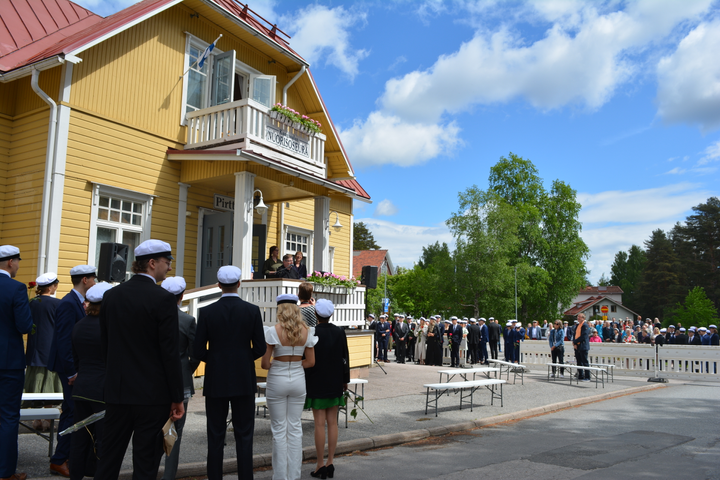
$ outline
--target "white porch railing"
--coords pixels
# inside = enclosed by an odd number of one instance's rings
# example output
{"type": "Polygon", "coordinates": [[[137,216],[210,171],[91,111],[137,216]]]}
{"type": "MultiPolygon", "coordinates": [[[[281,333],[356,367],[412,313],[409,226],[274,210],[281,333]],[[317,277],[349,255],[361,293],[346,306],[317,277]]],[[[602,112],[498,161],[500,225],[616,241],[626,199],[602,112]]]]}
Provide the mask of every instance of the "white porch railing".
{"type": "MultiPolygon", "coordinates": [[[[248,280],[241,283],[239,294],[242,299],[259,307],[264,325],[274,325],[276,321],[277,310],[276,299],[278,295],[289,293],[297,295],[301,280],[271,279],[267,280],[248,280]]],[[[335,306],[335,312],[331,320],[333,324],[340,326],[365,325],[365,299],[366,287],[359,286],[350,293],[314,293],[315,299],[324,298],[331,300],[335,306]]],[[[181,308],[197,319],[198,309],[211,304],[220,299],[221,291],[216,285],[187,291],[183,299],[190,302],[181,308]]]]}
{"type": "MultiPolygon", "coordinates": [[[[658,348],[658,359],[655,355],[655,347],[651,345],[638,344],[591,343],[589,357],[591,363],[613,364],[617,374],[644,376],[654,376],[657,359],[659,377],[670,378],[710,380],[720,381],[720,347],[679,345],[666,345],[658,348]]],[[[520,362],[525,365],[544,365],[551,362],[550,349],[547,340],[535,341],[525,340],[520,347],[520,362]]],[[[565,349],[565,363],[575,363],[573,349],[566,344],[565,349]]]]}
{"type": "Polygon", "coordinates": [[[322,134],[309,135],[279,120],[271,118],[269,108],[251,99],[245,99],[187,113],[187,140],[186,149],[190,149],[236,142],[246,139],[317,167],[324,169],[324,151],[326,136],[322,134]]]}

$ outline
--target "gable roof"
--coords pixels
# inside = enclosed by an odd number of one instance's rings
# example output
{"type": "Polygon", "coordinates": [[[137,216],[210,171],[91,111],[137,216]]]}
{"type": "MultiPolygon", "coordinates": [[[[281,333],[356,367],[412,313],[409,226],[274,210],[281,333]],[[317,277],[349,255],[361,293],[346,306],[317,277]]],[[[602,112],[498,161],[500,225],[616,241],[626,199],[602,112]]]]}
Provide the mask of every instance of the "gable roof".
{"type": "MultiPolygon", "coordinates": [[[[388,250],[357,250],[353,252],[353,277],[360,278],[362,271],[362,267],[367,266],[377,266],[379,271],[388,254],[388,250]]],[[[389,275],[393,275],[392,268],[388,268],[389,275]]],[[[391,262],[387,262],[392,266],[391,262]]]]}
{"type": "Polygon", "coordinates": [[[587,286],[579,291],[579,295],[605,295],[620,294],[624,293],[620,286],[587,286]]]}
{"type": "Polygon", "coordinates": [[[598,296],[591,296],[584,300],[576,303],[569,309],[564,312],[564,315],[576,315],[580,313],[585,311],[602,300],[606,300],[619,306],[637,316],[637,313],[631,310],[626,306],[625,306],[611,298],[603,295],[598,296]]]}
{"type": "Polygon", "coordinates": [[[28,60],[49,49],[89,27],[102,21],[102,17],[68,0],[0,0],[0,71],[5,72],[26,64],[28,60]]]}

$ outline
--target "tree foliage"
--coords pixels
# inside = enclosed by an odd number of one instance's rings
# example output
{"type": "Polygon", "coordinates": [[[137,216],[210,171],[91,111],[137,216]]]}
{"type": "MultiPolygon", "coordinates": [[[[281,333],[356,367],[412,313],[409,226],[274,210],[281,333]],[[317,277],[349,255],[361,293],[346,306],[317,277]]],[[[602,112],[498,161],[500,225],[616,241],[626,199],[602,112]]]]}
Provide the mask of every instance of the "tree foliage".
{"type": "Polygon", "coordinates": [[[663,323],[666,326],[672,322],[676,323],[679,322],[684,325],[701,326],[707,327],[711,324],[718,324],[718,312],[712,301],[708,299],[703,288],[697,286],[688,292],[683,304],[677,303],[675,309],[673,309],[671,318],[666,319],[663,323]]]}
{"type": "Polygon", "coordinates": [[[646,258],[645,251],[637,245],[632,245],[628,252],[621,251],[616,254],[611,270],[610,285],[619,286],[623,291],[623,304],[628,308],[637,313],[641,313],[642,305],[639,295],[640,284],[647,259],[646,258]]]}
{"type": "Polygon", "coordinates": [[[652,232],[651,238],[645,241],[645,247],[646,263],[643,274],[643,278],[640,284],[641,290],[642,314],[648,317],[664,318],[682,297],[680,266],[679,261],[673,250],[672,243],[663,230],[659,229],[652,232]]]}
{"type": "Polygon", "coordinates": [[[353,232],[353,250],[368,250],[379,249],[381,248],[376,242],[372,234],[367,226],[364,222],[355,222],[353,232]]]}

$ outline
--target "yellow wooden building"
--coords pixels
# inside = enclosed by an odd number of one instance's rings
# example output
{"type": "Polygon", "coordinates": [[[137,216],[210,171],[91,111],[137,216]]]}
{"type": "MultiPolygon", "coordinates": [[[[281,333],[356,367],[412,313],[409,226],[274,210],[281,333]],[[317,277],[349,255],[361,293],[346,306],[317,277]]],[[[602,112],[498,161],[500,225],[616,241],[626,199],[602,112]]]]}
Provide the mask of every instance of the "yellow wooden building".
{"type": "Polygon", "coordinates": [[[69,269],[76,264],[97,264],[101,242],[128,244],[130,253],[139,242],[155,237],[171,243],[175,255],[174,274],[185,277],[190,288],[213,284],[218,266],[232,264],[241,267],[245,280],[261,270],[269,246],[278,245],[282,253],[305,252],[308,271],[321,270],[349,276],[352,272],[353,200],[370,201],[358,182],[305,60],[293,50],[288,37],[234,0],[146,0],[104,19],[66,0],[38,0],[14,9],[0,8],[0,16],[9,29],[0,33],[0,244],[19,246],[23,260],[17,280],[28,282],[44,271],[57,271],[61,281],[60,294],[70,289],[69,269]],[[271,107],[278,102],[322,123],[322,133],[315,134],[271,116],[271,107]],[[198,61],[208,46],[220,38],[201,68],[198,61]],[[263,212],[255,206],[261,201],[269,207],[263,212]]]}

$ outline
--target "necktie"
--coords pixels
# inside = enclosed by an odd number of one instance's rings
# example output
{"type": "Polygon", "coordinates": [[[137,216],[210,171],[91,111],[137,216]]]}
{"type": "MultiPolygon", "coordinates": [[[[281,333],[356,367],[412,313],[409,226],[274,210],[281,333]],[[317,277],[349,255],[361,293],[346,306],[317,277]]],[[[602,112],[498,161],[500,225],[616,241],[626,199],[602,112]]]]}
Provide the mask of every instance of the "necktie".
{"type": "Polygon", "coordinates": [[[578,324],[575,331],[575,339],[577,339],[580,337],[582,324],[578,324]]]}

